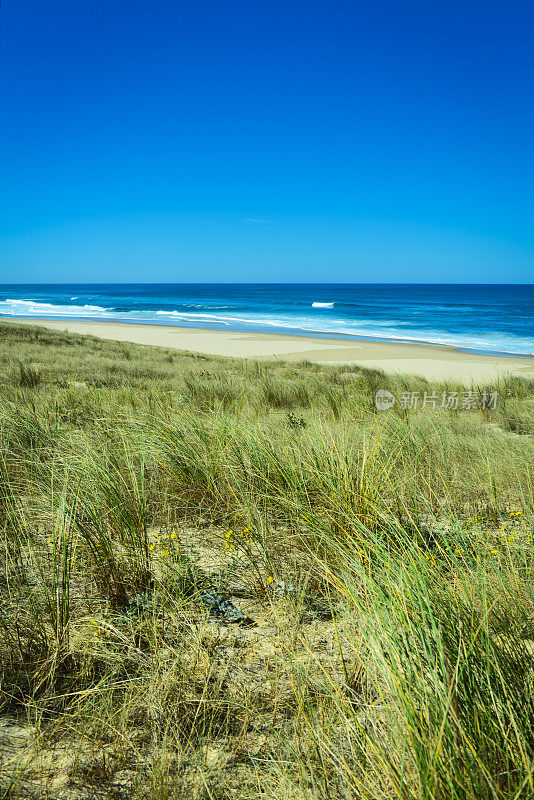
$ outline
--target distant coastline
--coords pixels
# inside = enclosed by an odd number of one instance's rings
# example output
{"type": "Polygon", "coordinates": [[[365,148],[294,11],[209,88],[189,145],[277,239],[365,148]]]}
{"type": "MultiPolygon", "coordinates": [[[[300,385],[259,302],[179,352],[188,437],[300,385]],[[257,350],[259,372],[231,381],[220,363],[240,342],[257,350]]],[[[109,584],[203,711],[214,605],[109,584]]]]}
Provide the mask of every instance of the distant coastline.
{"type": "Polygon", "coordinates": [[[61,317],[49,316],[45,318],[18,316],[9,316],[0,314],[0,320],[28,323],[33,321],[40,325],[50,322],[80,323],[124,326],[166,328],[206,332],[235,334],[274,335],[284,337],[293,337],[323,340],[336,340],[357,343],[377,344],[417,346],[422,346],[452,350],[466,354],[525,359],[534,359],[534,354],[529,353],[498,351],[465,347],[459,345],[429,341],[421,339],[395,338],[387,338],[365,335],[296,329],[286,329],[274,327],[268,331],[261,330],[254,330],[247,326],[235,324],[224,328],[191,322],[185,325],[164,321],[144,321],[140,322],[110,318],[102,321],[98,320],[90,320],[83,316],[61,317]]]}

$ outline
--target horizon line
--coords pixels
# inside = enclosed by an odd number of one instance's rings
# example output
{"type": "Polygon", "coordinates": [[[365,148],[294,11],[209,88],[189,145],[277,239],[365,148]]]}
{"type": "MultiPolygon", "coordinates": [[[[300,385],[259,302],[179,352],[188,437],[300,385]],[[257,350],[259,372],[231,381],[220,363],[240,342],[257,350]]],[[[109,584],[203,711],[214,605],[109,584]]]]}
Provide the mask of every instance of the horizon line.
{"type": "Polygon", "coordinates": [[[140,281],[28,281],[19,282],[9,281],[0,283],[0,286],[33,286],[37,285],[56,286],[62,286],[77,285],[81,286],[100,285],[126,285],[149,286],[173,285],[180,286],[211,285],[290,286],[310,286],[323,285],[356,286],[360,285],[373,286],[534,286],[534,282],[492,282],[488,283],[480,282],[436,281],[421,282],[417,281],[396,282],[390,281],[374,282],[368,281],[317,281],[307,282],[301,281],[295,282],[281,281],[154,281],[150,282],[140,281]]]}

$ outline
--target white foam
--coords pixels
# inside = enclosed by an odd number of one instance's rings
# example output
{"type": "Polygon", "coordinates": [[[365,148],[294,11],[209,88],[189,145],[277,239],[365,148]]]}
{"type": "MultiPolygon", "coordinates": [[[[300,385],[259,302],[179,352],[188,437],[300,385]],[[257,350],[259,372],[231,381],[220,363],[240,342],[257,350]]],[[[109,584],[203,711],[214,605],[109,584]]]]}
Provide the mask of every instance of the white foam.
{"type": "Polygon", "coordinates": [[[15,316],[98,316],[109,315],[109,310],[103,307],[92,305],[63,305],[39,302],[31,300],[11,299],[0,301],[0,314],[15,316]]]}
{"type": "Polygon", "coordinates": [[[313,302],[311,307],[318,308],[333,308],[334,306],[334,302],[313,302]]]}

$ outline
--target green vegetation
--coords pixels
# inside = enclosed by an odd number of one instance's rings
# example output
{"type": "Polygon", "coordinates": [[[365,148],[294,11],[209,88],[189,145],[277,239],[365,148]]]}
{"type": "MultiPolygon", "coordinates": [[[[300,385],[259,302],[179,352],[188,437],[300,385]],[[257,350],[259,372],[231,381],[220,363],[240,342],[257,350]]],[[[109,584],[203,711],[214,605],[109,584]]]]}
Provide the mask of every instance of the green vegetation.
{"type": "Polygon", "coordinates": [[[532,530],[534,515],[534,384],[514,377],[475,391],[499,391],[497,410],[394,409],[377,414],[373,401],[375,390],[436,392],[466,389],[357,368],[223,359],[113,342],[6,323],[0,325],[0,680],[0,798],[223,798],[461,800],[534,798],[534,609],[532,530]],[[203,591],[214,586],[256,624],[221,624],[203,601],[203,591]]]}

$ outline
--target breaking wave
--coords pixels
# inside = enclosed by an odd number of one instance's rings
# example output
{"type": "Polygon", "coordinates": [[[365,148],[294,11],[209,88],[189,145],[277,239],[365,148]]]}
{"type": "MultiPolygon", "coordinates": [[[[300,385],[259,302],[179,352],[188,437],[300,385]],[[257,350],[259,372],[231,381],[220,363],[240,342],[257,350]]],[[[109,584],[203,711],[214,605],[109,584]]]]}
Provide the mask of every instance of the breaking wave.
{"type": "Polygon", "coordinates": [[[8,299],[0,301],[0,315],[22,316],[34,316],[38,317],[47,316],[94,316],[99,317],[108,315],[111,310],[100,306],[92,305],[65,305],[46,303],[31,300],[13,299],[8,299]]]}

